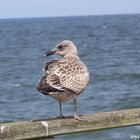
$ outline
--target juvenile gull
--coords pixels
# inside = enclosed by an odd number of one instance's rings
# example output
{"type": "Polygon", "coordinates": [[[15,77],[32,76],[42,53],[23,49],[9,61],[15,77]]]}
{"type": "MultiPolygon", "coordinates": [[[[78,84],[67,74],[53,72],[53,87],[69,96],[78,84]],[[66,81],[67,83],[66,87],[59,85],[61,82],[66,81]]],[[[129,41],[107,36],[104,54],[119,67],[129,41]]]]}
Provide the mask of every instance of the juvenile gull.
{"type": "Polygon", "coordinates": [[[65,101],[73,100],[74,102],[74,118],[79,120],[80,118],[77,116],[76,111],[76,97],[81,94],[87,85],[87,84],[89,80],[89,73],[86,66],[83,63],[78,56],[77,48],[73,42],[69,40],[65,40],[61,42],[53,49],[53,50],[46,53],[47,56],[54,54],[57,54],[64,57],[58,60],[52,60],[51,62],[47,63],[46,64],[45,68],[45,72],[39,83],[37,87],[37,90],[45,95],[48,95],[54,98],[58,101],[60,109],[60,117],[63,118],[62,110],[61,105],[62,102],[67,102],[65,101]]]}

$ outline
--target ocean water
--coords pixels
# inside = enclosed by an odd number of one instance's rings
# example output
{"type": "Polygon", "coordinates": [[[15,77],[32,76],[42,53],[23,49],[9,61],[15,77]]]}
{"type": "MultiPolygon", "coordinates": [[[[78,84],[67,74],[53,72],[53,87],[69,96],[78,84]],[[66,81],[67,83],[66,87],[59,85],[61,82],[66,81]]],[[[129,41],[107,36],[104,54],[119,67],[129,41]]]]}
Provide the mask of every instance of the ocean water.
{"type": "MultiPolygon", "coordinates": [[[[118,110],[122,109],[139,108],[140,106],[140,15],[118,15],[114,16],[96,16],[74,17],[41,18],[23,19],[0,19],[0,122],[17,121],[56,117],[59,113],[59,107],[57,102],[52,98],[41,94],[37,92],[36,87],[38,81],[42,74],[42,68],[45,62],[53,59],[59,56],[44,57],[45,52],[54,48],[57,43],[63,40],[68,39],[74,41],[78,48],[79,55],[88,68],[90,73],[90,81],[86,89],[81,96],[78,97],[78,106],[77,110],[78,114],[88,114],[98,112],[118,110]]],[[[83,133],[61,136],[57,136],[55,140],[84,140],[88,138],[90,140],[127,140],[131,139],[131,135],[136,135],[140,136],[140,126],[133,126],[129,127],[83,133]]],[[[73,113],[73,104],[72,102],[63,104],[63,112],[65,115],[69,115],[73,113]]]]}

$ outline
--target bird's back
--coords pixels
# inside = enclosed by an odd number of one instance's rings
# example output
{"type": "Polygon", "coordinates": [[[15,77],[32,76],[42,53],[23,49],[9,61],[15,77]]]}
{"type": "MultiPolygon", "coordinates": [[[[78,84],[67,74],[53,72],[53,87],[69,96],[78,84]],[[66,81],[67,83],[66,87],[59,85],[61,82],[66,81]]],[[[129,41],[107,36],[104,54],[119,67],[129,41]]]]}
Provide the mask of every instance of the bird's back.
{"type": "Polygon", "coordinates": [[[59,95],[63,93],[63,94],[67,92],[67,93],[71,93],[77,95],[78,95],[83,91],[87,84],[89,79],[89,75],[88,71],[86,67],[80,60],[76,55],[75,57],[71,57],[63,58],[62,59],[53,61],[46,64],[45,73],[46,74],[42,77],[40,82],[38,86],[38,89],[41,89],[42,93],[47,93],[45,94],[54,93],[59,93],[59,95]]]}
{"type": "Polygon", "coordinates": [[[78,57],[69,57],[65,59],[67,60],[66,61],[65,64],[61,64],[61,67],[59,71],[58,69],[58,74],[62,75],[60,77],[62,86],[68,89],[70,89],[76,93],[78,94],[81,93],[86,86],[88,82],[89,76],[88,71],[86,67],[80,60],[78,57]]]}

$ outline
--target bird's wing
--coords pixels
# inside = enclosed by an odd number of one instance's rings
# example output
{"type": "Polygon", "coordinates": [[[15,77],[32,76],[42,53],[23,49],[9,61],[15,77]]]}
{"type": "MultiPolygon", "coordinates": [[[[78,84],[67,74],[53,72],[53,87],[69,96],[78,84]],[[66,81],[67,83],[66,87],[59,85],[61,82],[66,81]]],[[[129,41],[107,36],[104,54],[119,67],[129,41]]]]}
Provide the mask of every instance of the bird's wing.
{"type": "Polygon", "coordinates": [[[46,63],[45,68],[45,72],[41,79],[40,79],[39,83],[37,87],[38,91],[43,92],[41,93],[48,94],[50,92],[59,92],[63,91],[63,89],[60,83],[60,79],[55,73],[55,69],[56,71],[59,67],[59,64],[57,60],[53,60],[53,61],[46,63]]]}
{"type": "Polygon", "coordinates": [[[55,61],[50,62],[46,64],[46,73],[42,78],[39,84],[40,86],[44,88],[46,92],[55,92],[60,91],[60,92],[64,91],[68,91],[73,92],[79,94],[80,94],[87,84],[88,82],[88,73],[87,69],[83,63],[81,63],[79,59],[75,58],[68,58],[66,59],[62,59],[55,61]],[[41,86],[42,85],[44,86],[41,86]]]}
{"type": "Polygon", "coordinates": [[[67,59],[67,63],[63,66],[64,68],[62,72],[61,71],[62,75],[60,78],[61,84],[63,87],[71,90],[78,94],[80,94],[86,86],[88,82],[89,78],[89,74],[87,69],[85,65],[78,59],[75,57],[73,58],[69,58],[67,59]]]}

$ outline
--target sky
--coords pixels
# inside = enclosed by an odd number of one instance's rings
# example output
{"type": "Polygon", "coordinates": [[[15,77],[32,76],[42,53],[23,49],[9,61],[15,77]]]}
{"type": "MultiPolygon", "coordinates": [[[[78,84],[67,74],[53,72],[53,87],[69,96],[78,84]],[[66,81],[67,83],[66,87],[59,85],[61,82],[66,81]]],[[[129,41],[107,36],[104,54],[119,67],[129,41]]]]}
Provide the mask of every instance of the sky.
{"type": "Polygon", "coordinates": [[[123,14],[127,14],[140,13],[140,0],[0,0],[0,18],[14,18],[43,17],[65,16],[69,16],[88,15],[94,15],[123,14]]]}

